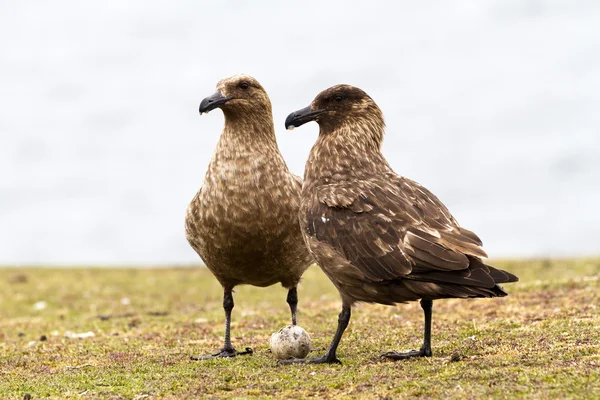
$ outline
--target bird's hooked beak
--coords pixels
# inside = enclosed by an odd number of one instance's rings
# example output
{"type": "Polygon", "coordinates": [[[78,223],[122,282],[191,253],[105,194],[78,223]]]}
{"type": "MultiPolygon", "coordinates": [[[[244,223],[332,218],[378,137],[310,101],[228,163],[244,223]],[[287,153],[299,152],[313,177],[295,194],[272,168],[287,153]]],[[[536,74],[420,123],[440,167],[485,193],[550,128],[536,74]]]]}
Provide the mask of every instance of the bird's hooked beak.
{"type": "Polygon", "coordinates": [[[207,113],[231,100],[233,98],[223,96],[221,92],[217,91],[212,95],[203,99],[200,104],[199,109],[200,114],[207,113]]]}
{"type": "Polygon", "coordinates": [[[317,116],[323,113],[326,110],[312,110],[310,105],[307,107],[289,114],[285,121],[285,125],[286,129],[291,130],[304,124],[308,122],[316,120],[317,116]]]}

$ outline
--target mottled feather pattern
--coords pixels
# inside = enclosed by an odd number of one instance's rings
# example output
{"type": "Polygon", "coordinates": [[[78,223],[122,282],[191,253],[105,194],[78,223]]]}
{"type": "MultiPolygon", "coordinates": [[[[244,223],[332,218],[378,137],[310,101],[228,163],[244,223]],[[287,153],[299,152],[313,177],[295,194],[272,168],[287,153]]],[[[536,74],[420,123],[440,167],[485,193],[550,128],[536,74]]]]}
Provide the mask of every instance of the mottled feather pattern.
{"type": "MultiPolygon", "coordinates": [[[[480,239],[472,232],[461,227],[440,200],[420,184],[396,174],[379,151],[385,126],[381,112],[368,97],[356,103],[348,115],[319,120],[320,133],[307,161],[300,216],[304,234],[317,261],[339,290],[347,305],[357,301],[377,302],[389,304],[422,298],[433,299],[451,297],[485,297],[502,296],[507,294],[496,284],[518,280],[515,276],[484,264],[480,258],[486,256],[480,239]]],[[[313,102],[313,109],[320,107],[313,102]]]]}
{"type": "MultiPolygon", "coordinates": [[[[270,101],[261,86],[249,76],[242,79],[253,80],[257,89],[251,92],[248,100],[230,102],[223,109],[225,116],[225,125],[211,160],[202,186],[187,208],[185,228],[188,241],[223,286],[228,290],[239,284],[249,284],[257,286],[267,286],[280,282],[287,288],[296,287],[303,273],[313,261],[304,243],[297,219],[300,202],[301,179],[290,172],[278,148],[275,136],[270,101]]],[[[232,83],[240,79],[239,75],[220,82],[216,88],[227,96],[232,83]]]]}

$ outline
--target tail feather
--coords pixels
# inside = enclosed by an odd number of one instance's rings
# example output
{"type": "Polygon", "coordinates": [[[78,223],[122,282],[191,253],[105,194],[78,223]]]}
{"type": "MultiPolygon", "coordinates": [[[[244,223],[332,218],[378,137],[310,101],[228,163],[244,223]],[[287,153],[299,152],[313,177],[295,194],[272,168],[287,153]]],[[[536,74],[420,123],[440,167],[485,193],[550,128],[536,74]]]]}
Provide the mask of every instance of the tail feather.
{"type": "Polygon", "coordinates": [[[469,267],[460,271],[448,271],[430,270],[427,272],[422,268],[417,267],[412,271],[416,271],[407,276],[407,280],[414,281],[418,281],[413,284],[406,282],[407,285],[414,286],[414,290],[418,293],[418,282],[429,282],[436,283],[440,288],[439,298],[448,297],[468,298],[475,297],[502,297],[507,295],[503,288],[498,284],[518,281],[518,277],[506,271],[495,268],[485,264],[477,257],[473,257],[469,256],[469,267]]]}
{"type": "Polygon", "coordinates": [[[505,283],[516,282],[520,279],[517,276],[507,271],[501,270],[491,266],[483,263],[480,259],[473,257],[469,257],[470,264],[470,268],[473,268],[477,267],[481,268],[485,268],[487,273],[489,274],[496,284],[505,283]]]}

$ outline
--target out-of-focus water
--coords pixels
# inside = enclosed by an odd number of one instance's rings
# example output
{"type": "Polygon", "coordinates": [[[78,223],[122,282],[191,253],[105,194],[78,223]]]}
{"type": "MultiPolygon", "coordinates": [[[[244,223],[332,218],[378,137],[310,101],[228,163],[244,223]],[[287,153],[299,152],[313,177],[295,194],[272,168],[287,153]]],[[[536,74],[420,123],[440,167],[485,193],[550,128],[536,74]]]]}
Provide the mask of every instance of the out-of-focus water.
{"type": "Polygon", "coordinates": [[[288,133],[282,125],[288,113],[307,105],[320,90],[338,83],[350,83],[366,90],[385,112],[388,129],[384,151],[397,172],[423,183],[445,202],[462,225],[480,234],[491,256],[562,256],[600,253],[600,2],[519,0],[387,2],[303,1],[292,6],[290,2],[115,0],[101,2],[9,0],[3,2],[0,23],[0,263],[120,264],[125,263],[191,263],[199,260],[184,238],[183,219],[187,203],[200,185],[224,119],[218,110],[200,118],[196,109],[201,99],[214,92],[216,81],[237,71],[252,74],[263,84],[272,98],[280,148],[291,169],[300,175],[318,128],[314,123],[288,133]]]}

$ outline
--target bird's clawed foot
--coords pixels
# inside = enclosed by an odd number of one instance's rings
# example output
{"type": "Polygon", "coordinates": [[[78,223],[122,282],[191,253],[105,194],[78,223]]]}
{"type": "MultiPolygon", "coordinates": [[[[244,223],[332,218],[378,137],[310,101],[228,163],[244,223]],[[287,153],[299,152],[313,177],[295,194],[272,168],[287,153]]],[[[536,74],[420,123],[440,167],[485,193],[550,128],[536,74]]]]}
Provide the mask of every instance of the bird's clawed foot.
{"type": "Polygon", "coordinates": [[[295,364],[342,364],[340,360],[335,357],[328,357],[327,355],[323,355],[325,356],[304,359],[294,358],[283,360],[279,360],[279,363],[284,365],[295,364]]]}
{"type": "Polygon", "coordinates": [[[393,360],[403,360],[415,357],[432,357],[432,352],[430,348],[423,348],[423,347],[419,350],[414,350],[402,353],[398,352],[388,352],[381,355],[381,357],[393,360]]]}
{"type": "Polygon", "coordinates": [[[218,358],[227,358],[234,357],[240,355],[245,355],[253,353],[253,349],[247,346],[244,351],[236,351],[233,347],[229,348],[224,347],[217,353],[212,355],[202,356],[197,356],[193,355],[189,357],[192,360],[202,360],[218,358]]]}

